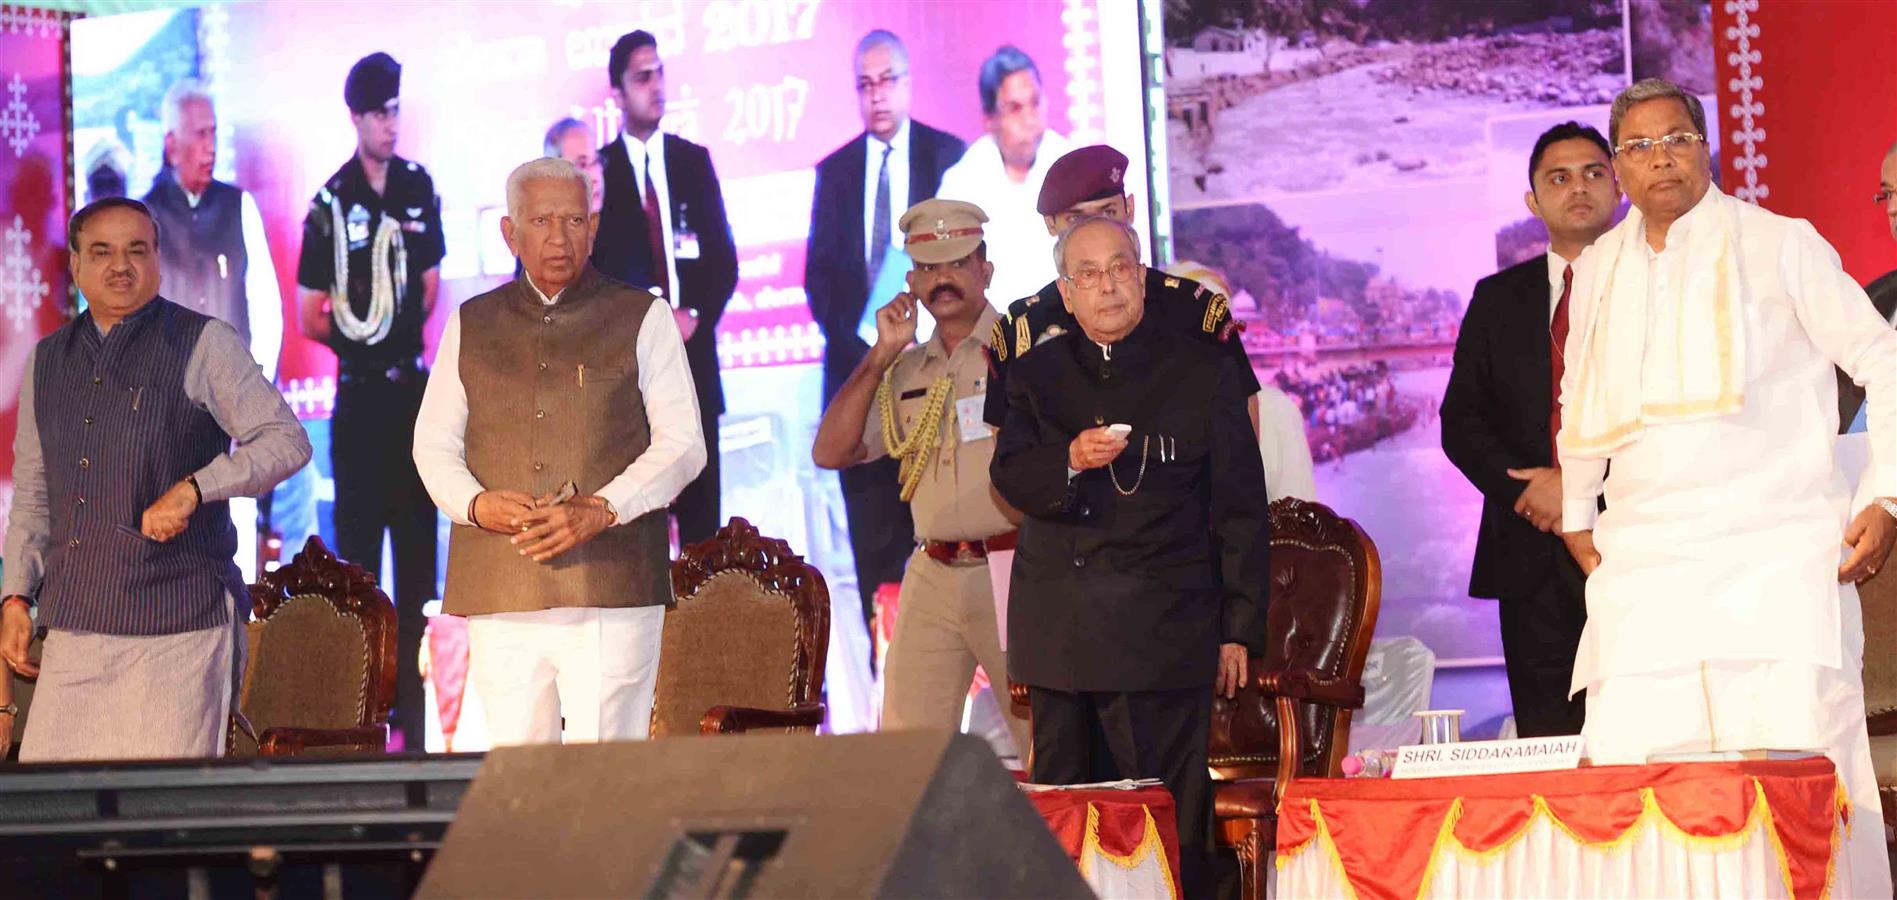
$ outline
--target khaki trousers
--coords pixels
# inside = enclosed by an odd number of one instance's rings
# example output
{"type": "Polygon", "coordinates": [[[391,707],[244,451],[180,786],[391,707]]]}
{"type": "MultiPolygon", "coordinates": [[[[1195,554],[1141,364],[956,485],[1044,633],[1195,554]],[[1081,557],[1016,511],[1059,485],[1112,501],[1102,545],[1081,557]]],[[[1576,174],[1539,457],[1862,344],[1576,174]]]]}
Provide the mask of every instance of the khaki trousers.
{"type": "Polygon", "coordinates": [[[1006,654],[1002,651],[988,564],[952,566],[937,561],[920,551],[911,556],[901,586],[896,628],[886,660],[882,717],[883,729],[960,729],[965,700],[978,663],[986,672],[1016,745],[1018,757],[1025,761],[1030,744],[1027,722],[1011,714],[1008,687],[1006,654]]]}

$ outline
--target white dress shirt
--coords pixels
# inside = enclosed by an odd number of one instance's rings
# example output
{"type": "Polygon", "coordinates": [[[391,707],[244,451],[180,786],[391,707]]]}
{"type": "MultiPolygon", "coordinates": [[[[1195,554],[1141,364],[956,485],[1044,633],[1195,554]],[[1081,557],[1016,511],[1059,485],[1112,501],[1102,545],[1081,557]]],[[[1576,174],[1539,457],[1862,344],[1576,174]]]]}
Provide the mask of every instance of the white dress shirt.
{"type": "Polygon", "coordinates": [[[662,297],[665,301],[675,307],[679,305],[678,293],[679,289],[673,215],[666,165],[664,145],[665,132],[655,131],[650,138],[642,142],[628,133],[622,132],[623,144],[634,175],[636,195],[634,199],[642,210],[645,195],[648,157],[650,161],[650,173],[655,186],[662,228],[661,245],[665,256],[664,265],[672,296],[662,297]]]}
{"type": "MultiPolygon", "coordinates": [[[[1844,664],[1839,608],[1856,600],[1836,580],[1845,523],[1875,496],[1897,495],[1897,334],[1881,321],[1859,285],[1841,270],[1837,254],[1808,223],[1740,203],[1733,247],[1744,291],[1741,308],[1746,347],[1743,408],[1730,415],[1650,426],[1636,442],[1604,459],[1562,457],[1565,531],[1591,529],[1603,562],[1587,582],[1588,617],[1572,679],[1576,691],[1609,677],[1692,666],[1706,660],[1780,660],[1836,668],[1844,664]],[[1872,462],[1856,495],[1833,463],[1837,410],[1834,363],[1866,388],[1872,462]],[[1597,516],[1596,503],[1604,491],[1607,508],[1597,516]]],[[[1705,201],[1670,225],[1664,251],[1627,252],[1619,266],[1647,266],[1649,322],[1677,313],[1690,231],[1709,226],[1705,201]]],[[[1594,264],[1611,233],[1581,255],[1576,271],[1594,264]]],[[[1574,321],[1568,354],[1576,353],[1585,322],[1574,321]]],[[[1644,377],[1653,378],[1658,352],[1649,349],[1644,377]]]]}
{"type": "MultiPolygon", "coordinates": [[[[247,259],[245,285],[250,351],[270,382],[275,383],[283,336],[282,298],[259,209],[251,193],[240,189],[240,226],[247,259]]],[[[190,207],[195,208],[201,200],[201,194],[193,194],[179,186],[190,207]]]]}
{"type": "Polygon", "coordinates": [[[981,208],[989,219],[984,228],[988,259],[995,267],[994,275],[986,297],[1002,312],[1014,301],[1036,293],[1056,277],[1052,256],[1054,241],[1036,207],[1045,175],[1055,160],[1072,148],[1066,138],[1051,130],[1045,132],[1026,180],[1018,184],[1008,176],[996,141],[986,134],[970,145],[962,159],[944,173],[937,197],[970,202],[981,208]]]}
{"type": "Polygon", "coordinates": [[[1549,320],[1552,327],[1554,315],[1559,302],[1562,291],[1564,271],[1573,263],[1551,249],[1545,252],[1549,271],[1550,292],[1549,309],[1549,320]]]}
{"type": "Polygon", "coordinates": [[[1259,443],[1264,466],[1268,497],[1272,501],[1288,497],[1315,502],[1317,498],[1314,477],[1314,466],[1302,415],[1295,402],[1273,385],[1265,384],[1257,395],[1259,411],[1259,443]]]}
{"type": "MultiPolygon", "coordinates": [[[[611,504],[616,514],[615,525],[624,525],[652,511],[664,508],[703,470],[707,459],[696,394],[678,327],[668,308],[655,302],[648,309],[635,347],[639,387],[651,433],[650,447],[596,493],[611,504]]],[[[455,524],[472,525],[466,516],[473,499],[486,489],[467,467],[465,445],[469,401],[459,372],[460,310],[455,310],[445,326],[417,420],[413,454],[420,476],[436,504],[455,524]]],[[[546,306],[558,304],[560,294],[550,299],[525,279],[546,306]]],[[[495,489],[519,489],[511,485],[495,485],[495,489]]]]}
{"type": "MultiPolygon", "coordinates": [[[[879,169],[886,146],[888,150],[889,210],[888,218],[889,232],[881,238],[893,247],[903,247],[905,238],[899,226],[899,220],[908,207],[910,176],[909,166],[911,121],[905,119],[897,132],[887,144],[866,132],[866,162],[864,206],[865,261],[871,258],[877,237],[873,234],[879,169]]],[[[876,271],[868,272],[870,279],[875,279],[876,271]]]]}

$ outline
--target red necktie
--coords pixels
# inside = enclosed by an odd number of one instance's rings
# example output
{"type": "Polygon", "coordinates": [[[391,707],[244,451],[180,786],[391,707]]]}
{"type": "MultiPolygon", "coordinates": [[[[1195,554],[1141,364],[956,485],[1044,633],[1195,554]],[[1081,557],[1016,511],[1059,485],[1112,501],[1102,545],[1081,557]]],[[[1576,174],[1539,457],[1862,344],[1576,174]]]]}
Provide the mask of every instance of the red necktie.
{"type": "MultiPolygon", "coordinates": [[[[1562,280],[1562,290],[1555,307],[1550,327],[1550,339],[1552,366],[1553,402],[1550,413],[1550,432],[1551,446],[1556,439],[1561,427],[1561,409],[1562,381],[1565,369],[1564,350],[1569,331],[1569,301],[1573,274],[1571,264],[1564,269],[1562,280]]],[[[1559,466],[1558,446],[1553,449],[1554,465],[1559,466]]]]}
{"type": "Polygon", "coordinates": [[[653,279],[663,299],[669,304],[677,306],[677,298],[672,296],[664,245],[663,224],[656,187],[652,177],[649,153],[645,160],[644,212],[648,221],[648,240],[653,266],[653,279]]]}

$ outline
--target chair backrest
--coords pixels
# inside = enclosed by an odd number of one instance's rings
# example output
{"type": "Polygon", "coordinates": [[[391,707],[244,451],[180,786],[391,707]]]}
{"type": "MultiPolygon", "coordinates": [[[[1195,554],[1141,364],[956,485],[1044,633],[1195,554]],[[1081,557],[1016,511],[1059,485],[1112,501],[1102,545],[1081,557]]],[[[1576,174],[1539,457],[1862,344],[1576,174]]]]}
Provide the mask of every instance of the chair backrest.
{"type": "Polygon", "coordinates": [[[710,539],[686,548],[672,567],[673,605],[666,611],[651,725],[652,737],[700,734],[700,721],[713,706],[736,706],[775,710],[820,702],[829,635],[829,596],[822,576],[780,540],[761,536],[744,518],[734,518],[710,539]]]}
{"type": "MultiPolygon", "coordinates": [[[[258,736],[271,727],[334,729],[386,725],[394,693],[396,662],[395,607],[366,570],[335,557],[318,537],[311,537],[305,547],[289,564],[265,575],[251,588],[252,620],[247,624],[248,649],[239,708],[258,736]]],[[[232,755],[252,755],[257,751],[254,739],[233,728],[232,755]]]]}
{"type": "Polygon", "coordinates": [[[1872,578],[1858,585],[1863,618],[1864,647],[1863,676],[1866,711],[1870,733],[1880,735],[1897,734],[1897,656],[1887,650],[1897,644],[1897,573],[1887,561],[1872,578]]]}
{"type": "MultiPolygon", "coordinates": [[[[1267,669],[1306,668],[1355,682],[1360,680],[1380,603],[1381,563],[1374,543],[1354,521],[1341,517],[1325,505],[1284,497],[1270,505],[1270,591],[1264,664],[1267,669]]],[[[1278,754],[1278,719],[1274,701],[1248,686],[1233,700],[1215,699],[1208,758],[1216,780],[1275,776],[1278,754]]],[[[1347,748],[1351,711],[1300,702],[1301,775],[1335,774],[1347,748]]]]}

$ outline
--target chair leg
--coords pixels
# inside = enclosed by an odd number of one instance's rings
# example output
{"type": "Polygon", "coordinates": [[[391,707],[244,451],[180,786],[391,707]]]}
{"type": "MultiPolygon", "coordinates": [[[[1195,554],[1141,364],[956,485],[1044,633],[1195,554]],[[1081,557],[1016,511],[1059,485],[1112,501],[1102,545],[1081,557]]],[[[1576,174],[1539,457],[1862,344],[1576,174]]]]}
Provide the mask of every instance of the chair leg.
{"type": "Polygon", "coordinates": [[[1270,870],[1264,835],[1273,833],[1273,829],[1267,828],[1264,822],[1254,820],[1243,839],[1234,845],[1239,867],[1239,885],[1241,900],[1266,900],[1270,870]]]}

